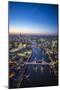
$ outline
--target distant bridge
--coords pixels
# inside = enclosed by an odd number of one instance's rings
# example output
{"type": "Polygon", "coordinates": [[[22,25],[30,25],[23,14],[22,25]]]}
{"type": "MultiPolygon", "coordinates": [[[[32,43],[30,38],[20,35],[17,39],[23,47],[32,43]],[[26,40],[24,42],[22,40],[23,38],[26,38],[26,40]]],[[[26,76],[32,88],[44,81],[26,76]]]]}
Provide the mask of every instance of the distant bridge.
{"type": "Polygon", "coordinates": [[[48,63],[44,61],[33,61],[31,62],[26,62],[23,64],[28,65],[54,65],[54,62],[50,62],[48,63]]]}

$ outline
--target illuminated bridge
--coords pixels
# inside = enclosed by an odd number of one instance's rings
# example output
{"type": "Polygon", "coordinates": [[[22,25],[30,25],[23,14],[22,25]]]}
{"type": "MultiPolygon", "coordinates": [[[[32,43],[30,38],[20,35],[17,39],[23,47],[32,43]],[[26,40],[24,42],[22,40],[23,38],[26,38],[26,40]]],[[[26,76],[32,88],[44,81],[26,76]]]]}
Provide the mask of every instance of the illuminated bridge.
{"type": "Polygon", "coordinates": [[[28,65],[54,65],[54,62],[50,62],[48,63],[44,61],[40,61],[42,60],[38,61],[26,62],[23,64],[28,65]]]}

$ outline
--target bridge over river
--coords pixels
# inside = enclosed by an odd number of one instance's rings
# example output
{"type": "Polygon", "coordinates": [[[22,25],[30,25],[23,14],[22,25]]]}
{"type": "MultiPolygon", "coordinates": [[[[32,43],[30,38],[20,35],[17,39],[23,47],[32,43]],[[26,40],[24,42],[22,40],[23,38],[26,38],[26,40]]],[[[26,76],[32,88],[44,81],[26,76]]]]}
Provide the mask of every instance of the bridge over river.
{"type": "Polygon", "coordinates": [[[25,62],[24,65],[54,65],[54,62],[49,62],[49,63],[43,60],[42,62],[41,60],[37,61],[39,60],[35,61],[35,60],[31,62],[25,62]]]}

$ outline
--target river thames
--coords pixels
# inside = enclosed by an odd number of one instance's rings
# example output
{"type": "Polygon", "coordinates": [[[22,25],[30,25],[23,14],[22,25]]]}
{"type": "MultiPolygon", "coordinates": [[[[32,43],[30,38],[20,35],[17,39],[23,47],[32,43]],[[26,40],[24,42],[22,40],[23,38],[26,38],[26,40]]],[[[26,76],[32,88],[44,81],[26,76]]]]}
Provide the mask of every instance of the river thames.
{"type": "MultiPolygon", "coordinates": [[[[21,87],[35,87],[39,86],[37,87],[42,86],[50,86],[57,85],[58,82],[56,81],[58,81],[56,77],[55,76],[53,69],[54,68],[50,68],[52,67],[48,65],[36,65],[38,64],[34,65],[32,64],[30,65],[26,65],[26,71],[24,77],[20,86],[21,87]]],[[[51,62],[47,54],[45,54],[43,49],[38,47],[37,47],[36,43],[33,43],[32,46],[32,54],[31,59],[28,60],[28,62],[36,61],[40,60],[39,61],[41,60],[42,62],[43,60],[49,63],[50,62],[51,62]]]]}

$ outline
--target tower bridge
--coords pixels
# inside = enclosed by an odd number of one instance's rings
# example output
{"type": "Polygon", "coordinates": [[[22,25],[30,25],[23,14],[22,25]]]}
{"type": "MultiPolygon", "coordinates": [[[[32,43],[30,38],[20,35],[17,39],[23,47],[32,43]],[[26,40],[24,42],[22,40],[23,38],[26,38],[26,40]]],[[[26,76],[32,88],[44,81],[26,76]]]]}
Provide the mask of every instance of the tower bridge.
{"type": "Polygon", "coordinates": [[[23,64],[28,65],[54,65],[54,62],[48,62],[50,63],[43,61],[45,60],[42,61],[40,60],[38,61],[26,62],[23,64]]]}

